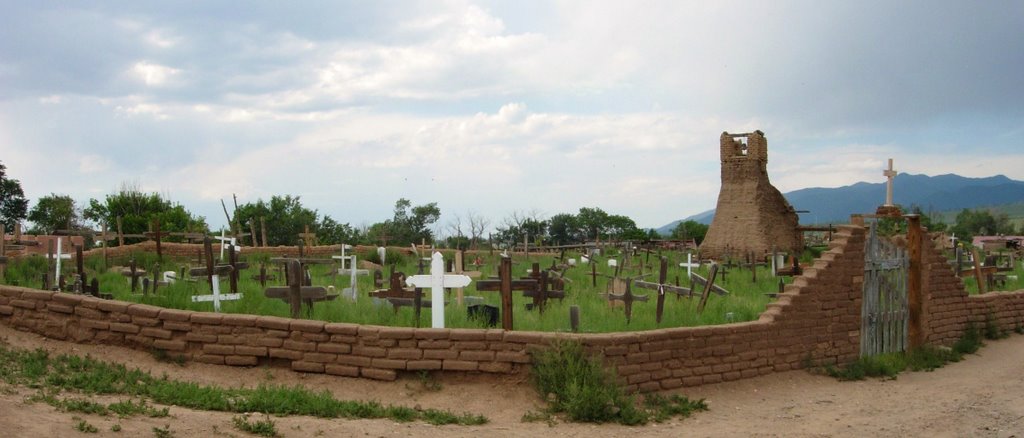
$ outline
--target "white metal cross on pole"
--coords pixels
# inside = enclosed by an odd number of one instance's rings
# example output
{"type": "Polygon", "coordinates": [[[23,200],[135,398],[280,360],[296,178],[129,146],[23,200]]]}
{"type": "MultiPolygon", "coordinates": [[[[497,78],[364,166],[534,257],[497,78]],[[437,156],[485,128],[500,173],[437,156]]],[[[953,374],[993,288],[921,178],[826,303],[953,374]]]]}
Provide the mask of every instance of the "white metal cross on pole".
{"type": "Polygon", "coordinates": [[[429,287],[431,290],[431,300],[432,328],[444,328],[444,288],[452,288],[467,287],[471,282],[471,278],[465,275],[451,274],[445,274],[443,255],[439,252],[434,252],[431,258],[431,269],[429,275],[415,275],[407,278],[405,283],[409,286],[425,288],[429,287]]]}
{"type": "Polygon", "coordinates": [[[62,254],[62,238],[58,237],[56,245],[56,256],[55,254],[56,262],[55,273],[54,278],[59,280],[61,272],[61,259],[70,259],[70,254],[62,254]]]}
{"type": "Polygon", "coordinates": [[[692,273],[692,269],[700,267],[700,263],[693,263],[692,258],[692,253],[687,253],[687,262],[683,263],[679,263],[680,267],[687,267],[687,278],[691,278],[692,273]]]}

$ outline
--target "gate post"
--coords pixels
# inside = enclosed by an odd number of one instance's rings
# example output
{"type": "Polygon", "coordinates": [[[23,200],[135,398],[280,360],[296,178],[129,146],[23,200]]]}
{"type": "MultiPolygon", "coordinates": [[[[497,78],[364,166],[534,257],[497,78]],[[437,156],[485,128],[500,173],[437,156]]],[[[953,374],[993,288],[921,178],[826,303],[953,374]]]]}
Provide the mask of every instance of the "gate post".
{"type": "Polygon", "coordinates": [[[908,303],[908,345],[908,350],[920,347],[924,342],[922,315],[923,308],[922,285],[922,253],[923,233],[919,215],[911,214],[905,216],[907,220],[907,244],[909,252],[909,262],[907,283],[908,303]]]}

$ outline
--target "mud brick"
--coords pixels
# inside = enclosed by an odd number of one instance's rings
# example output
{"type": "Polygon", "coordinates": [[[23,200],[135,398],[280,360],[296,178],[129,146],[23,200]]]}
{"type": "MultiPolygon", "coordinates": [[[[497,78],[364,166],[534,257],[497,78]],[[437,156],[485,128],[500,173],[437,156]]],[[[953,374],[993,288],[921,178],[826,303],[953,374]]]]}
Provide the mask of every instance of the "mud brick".
{"type": "Polygon", "coordinates": [[[676,378],[670,378],[668,379],[662,380],[659,382],[662,389],[675,389],[683,386],[683,382],[682,379],[676,378]]]}
{"type": "Polygon", "coordinates": [[[126,313],[133,316],[137,316],[149,318],[156,318],[159,314],[162,309],[160,307],[143,304],[131,304],[128,308],[126,313]]]}
{"type": "Polygon", "coordinates": [[[485,342],[480,341],[478,342],[454,342],[454,348],[458,350],[487,350],[489,345],[485,342]]]}
{"type": "Polygon", "coordinates": [[[111,331],[125,333],[135,334],[139,332],[140,328],[136,325],[132,324],[120,323],[111,323],[109,328],[111,331]]]}
{"type": "Polygon", "coordinates": [[[386,357],[387,351],[385,348],[375,347],[361,346],[357,346],[353,348],[353,354],[360,356],[380,358],[386,357]]]}
{"type": "Polygon", "coordinates": [[[397,373],[393,370],[380,369],[372,368],[364,368],[360,370],[360,375],[367,378],[376,380],[389,381],[394,381],[397,377],[397,373]]]}
{"type": "Polygon", "coordinates": [[[187,332],[191,330],[191,323],[187,322],[172,321],[164,321],[162,327],[167,330],[187,332]]]}
{"type": "Polygon", "coordinates": [[[515,343],[526,343],[539,344],[544,340],[543,333],[537,332],[507,331],[504,336],[504,341],[515,343]]]}
{"type": "Polygon", "coordinates": [[[423,339],[427,340],[438,339],[446,339],[449,337],[450,329],[421,328],[417,328],[419,329],[414,329],[414,335],[415,339],[423,339]]]}
{"type": "Polygon", "coordinates": [[[718,383],[722,382],[722,376],[717,374],[710,374],[712,375],[708,375],[702,376],[702,380],[703,384],[709,384],[718,383]]]}
{"type": "Polygon", "coordinates": [[[40,301],[51,301],[56,293],[55,292],[36,290],[23,290],[21,296],[22,299],[40,301]]]}
{"type": "Polygon", "coordinates": [[[358,337],[365,338],[369,337],[378,338],[379,332],[380,327],[375,326],[358,325],[358,337]]]}
{"type": "Polygon", "coordinates": [[[445,359],[447,360],[443,360],[442,368],[443,370],[460,371],[475,371],[479,368],[479,363],[474,361],[453,360],[449,360],[445,359]]]}
{"type": "Polygon", "coordinates": [[[0,315],[4,315],[8,316],[13,314],[15,309],[11,306],[7,305],[0,305],[0,315]]]}
{"type": "Polygon", "coordinates": [[[35,309],[36,307],[37,301],[31,300],[12,299],[10,302],[10,306],[28,309],[35,309]]]}
{"type": "Polygon", "coordinates": [[[255,325],[255,322],[258,317],[256,315],[234,314],[224,314],[221,323],[225,325],[234,326],[248,326],[250,327],[255,325]]]}
{"type": "Polygon", "coordinates": [[[658,391],[661,389],[661,385],[659,382],[652,381],[648,382],[638,385],[638,391],[646,393],[658,391]]]}
{"type": "Polygon", "coordinates": [[[301,340],[313,342],[325,342],[330,340],[330,335],[325,333],[308,333],[304,332],[300,334],[301,340]]]}
{"type": "Polygon", "coordinates": [[[104,313],[94,309],[87,308],[83,306],[77,306],[74,313],[79,316],[83,318],[98,319],[105,319],[105,315],[104,313]]]}
{"type": "Polygon", "coordinates": [[[308,362],[300,361],[293,361],[291,365],[292,370],[300,372],[323,373],[325,369],[323,363],[308,362]]]}
{"type": "Polygon", "coordinates": [[[52,301],[57,303],[69,306],[77,306],[85,297],[81,295],[70,294],[66,293],[59,293],[52,296],[52,301]]]}
{"type": "Polygon", "coordinates": [[[225,364],[233,366],[254,366],[258,365],[258,361],[257,357],[251,356],[234,355],[230,355],[225,357],[225,364]]]}
{"type": "Polygon", "coordinates": [[[479,365],[479,370],[484,372],[495,373],[509,373],[513,370],[512,364],[505,362],[481,362],[479,365]]]}
{"type": "Polygon", "coordinates": [[[97,308],[102,311],[107,312],[126,313],[128,308],[130,304],[122,301],[112,300],[103,300],[97,303],[97,308]]]}
{"type": "Polygon", "coordinates": [[[222,319],[222,315],[217,313],[207,312],[193,312],[190,316],[190,321],[194,323],[213,325],[219,325],[222,319]]]}
{"type": "Polygon", "coordinates": [[[337,357],[337,354],[321,353],[312,352],[308,352],[303,355],[302,361],[311,362],[325,363],[334,362],[337,357]]]}
{"type": "Polygon", "coordinates": [[[213,334],[208,334],[192,331],[186,333],[185,337],[187,341],[191,342],[212,343],[217,342],[217,335],[213,334]]]}
{"type": "Polygon", "coordinates": [[[370,366],[371,362],[371,358],[362,356],[346,355],[338,355],[335,362],[339,364],[360,367],[366,367],[370,366]]]}
{"type": "Polygon", "coordinates": [[[257,356],[262,357],[267,356],[268,352],[267,347],[259,347],[243,345],[234,345],[234,351],[236,355],[251,356],[257,356]]]}
{"type": "Polygon", "coordinates": [[[474,329],[451,329],[449,339],[455,341],[486,341],[487,334],[484,330],[474,329]]]}
{"type": "Polygon", "coordinates": [[[403,348],[388,349],[387,356],[388,359],[402,359],[406,360],[413,359],[413,360],[422,358],[422,351],[417,349],[403,348]]]}
{"type": "Polygon", "coordinates": [[[132,316],[122,313],[108,313],[108,319],[112,322],[132,323],[132,316]]]}
{"type": "Polygon", "coordinates": [[[162,309],[158,315],[157,318],[164,321],[185,322],[189,321],[193,312],[175,309],[162,309]]]}
{"type": "Polygon", "coordinates": [[[206,344],[202,346],[202,351],[207,354],[229,355],[234,354],[235,350],[233,345],[210,344],[206,344]]]}
{"type": "Polygon", "coordinates": [[[404,360],[387,359],[379,358],[372,358],[371,361],[371,366],[375,368],[388,369],[400,369],[404,370],[406,367],[406,361],[404,360]]]}
{"type": "Polygon", "coordinates": [[[358,338],[355,336],[344,335],[340,335],[334,334],[336,335],[331,335],[330,340],[332,342],[337,343],[354,344],[358,342],[358,338]]]}
{"type": "Polygon", "coordinates": [[[607,356],[626,355],[629,351],[627,346],[621,345],[615,345],[609,346],[604,348],[604,354],[607,356]]]}
{"type": "Polygon", "coordinates": [[[142,327],[154,327],[159,326],[162,322],[158,319],[154,318],[135,316],[131,316],[131,322],[142,327]]]}
{"type": "Polygon", "coordinates": [[[422,340],[418,342],[417,347],[424,349],[447,349],[451,347],[452,343],[447,340],[422,340]]]}
{"type": "Polygon", "coordinates": [[[272,358],[281,358],[293,360],[299,360],[303,357],[303,353],[298,351],[291,350],[279,348],[268,348],[268,356],[272,358]]]}
{"type": "Polygon", "coordinates": [[[74,342],[84,342],[90,340],[95,335],[95,330],[78,328],[80,329],[68,331],[74,342]]]}
{"type": "Polygon", "coordinates": [[[162,329],[151,327],[141,328],[140,335],[145,336],[162,339],[170,339],[172,336],[172,332],[162,329]]]}
{"type": "Polygon", "coordinates": [[[458,352],[451,350],[423,350],[423,359],[440,359],[447,360],[456,359],[458,356],[458,352]]]}
{"type": "Polygon", "coordinates": [[[105,321],[97,321],[97,320],[81,318],[78,322],[81,327],[93,329],[104,330],[109,330],[109,322],[105,321]]]}
{"type": "Polygon", "coordinates": [[[312,342],[306,342],[290,340],[284,340],[282,346],[283,348],[298,351],[316,351],[316,344],[312,342]]]}
{"type": "Polygon", "coordinates": [[[202,363],[215,364],[221,365],[225,364],[225,357],[221,355],[211,354],[198,354],[193,357],[194,361],[202,363]]]}
{"type": "Polygon", "coordinates": [[[270,316],[261,316],[256,319],[255,324],[256,327],[285,331],[289,330],[289,327],[292,320],[285,318],[270,316]]]}
{"type": "Polygon", "coordinates": [[[277,348],[283,346],[283,340],[279,338],[273,338],[262,337],[254,339],[253,343],[258,346],[268,347],[272,347],[277,348]]]}
{"type": "Polygon", "coordinates": [[[490,361],[494,360],[495,356],[495,352],[487,350],[483,351],[477,351],[472,350],[468,351],[461,351],[459,354],[459,360],[480,361],[490,361]]]}
{"type": "Polygon", "coordinates": [[[530,363],[530,355],[524,352],[506,351],[502,352],[497,352],[495,356],[496,361],[516,363],[530,363]]]}
{"type": "Polygon", "coordinates": [[[377,346],[388,348],[395,347],[398,345],[398,341],[394,339],[382,339],[377,342],[377,346]]]}
{"type": "Polygon", "coordinates": [[[359,377],[359,367],[333,364],[325,364],[325,372],[326,374],[350,377],[359,377]]]}
{"type": "Polygon", "coordinates": [[[153,341],[153,346],[160,349],[170,351],[185,351],[187,347],[186,343],[183,341],[158,339],[153,341]]]}
{"type": "Polygon", "coordinates": [[[247,339],[245,337],[232,334],[223,334],[217,336],[217,343],[224,345],[242,345],[247,343],[247,339]]]}
{"type": "Polygon", "coordinates": [[[399,340],[397,346],[400,348],[416,348],[417,346],[418,341],[414,339],[408,339],[404,340],[399,340]]]}
{"type": "Polygon", "coordinates": [[[325,324],[323,321],[305,320],[290,320],[289,329],[293,331],[298,331],[310,333],[319,333],[323,331],[325,324]]]}
{"type": "Polygon", "coordinates": [[[382,339],[412,339],[414,334],[412,328],[390,327],[381,327],[378,332],[378,336],[382,339]]]}
{"type": "Polygon", "coordinates": [[[442,367],[442,360],[409,360],[406,364],[406,369],[411,371],[420,370],[440,370],[442,367]]]}
{"type": "Polygon", "coordinates": [[[74,307],[66,305],[53,302],[49,302],[51,303],[47,303],[46,307],[48,311],[53,312],[66,314],[70,314],[74,312],[74,307]]]}
{"type": "Polygon", "coordinates": [[[347,354],[351,352],[351,345],[346,344],[332,343],[319,343],[317,346],[317,351],[326,353],[343,354],[347,354]]]}
{"type": "Polygon", "coordinates": [[[354,335],[358,334],[359,325],[355,324],[337,323],[329,323],[324,325],[324,331],[330,334],[347,335],[354,335]]]}
{"type": "Polygon", "coordinates": [[[290,332],[286,331],[269,329],[265,331],[265,335],[269,337],[280,338],[288,338],[290,332]]]}

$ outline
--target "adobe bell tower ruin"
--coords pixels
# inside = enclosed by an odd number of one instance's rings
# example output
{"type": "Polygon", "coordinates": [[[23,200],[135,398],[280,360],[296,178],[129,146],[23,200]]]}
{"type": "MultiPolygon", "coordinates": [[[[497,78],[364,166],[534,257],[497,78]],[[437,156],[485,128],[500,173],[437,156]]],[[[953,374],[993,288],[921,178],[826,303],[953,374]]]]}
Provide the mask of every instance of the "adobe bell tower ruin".
{"type": "Polygon", "coordinates": [[[770,183],[767,172],[767,141],[762,131],[752,133],[734,134],[723,132],[720,137],[721,159],[721,187],[714,217],[700,249],[702,258],[721,259],[727,257],[742,258],[752,251],[757,258],[773,251],[798,251],[802,249],[802,234],[797,230],[799,219],[794,209],[777,189],[770,183]]]}

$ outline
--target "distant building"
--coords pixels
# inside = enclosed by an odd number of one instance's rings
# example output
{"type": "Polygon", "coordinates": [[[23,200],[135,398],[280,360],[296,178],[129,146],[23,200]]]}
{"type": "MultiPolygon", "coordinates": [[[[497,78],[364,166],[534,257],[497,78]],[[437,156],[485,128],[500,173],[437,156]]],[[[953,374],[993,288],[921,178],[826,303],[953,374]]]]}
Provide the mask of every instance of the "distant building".
{"type": "Polygon", "coordinates": [[[972,243],[973,245],[986,251],[997,251],[1002,249],[1019,250],[1024,247],[1024,236],[974,236],[972,243]]]}

